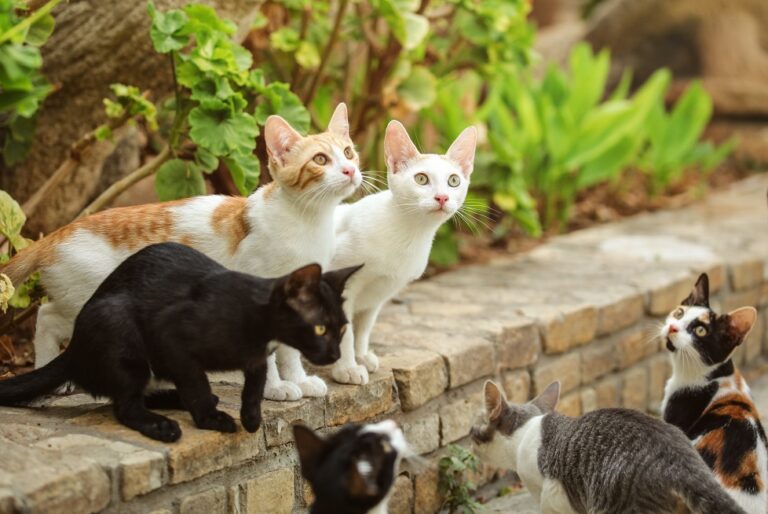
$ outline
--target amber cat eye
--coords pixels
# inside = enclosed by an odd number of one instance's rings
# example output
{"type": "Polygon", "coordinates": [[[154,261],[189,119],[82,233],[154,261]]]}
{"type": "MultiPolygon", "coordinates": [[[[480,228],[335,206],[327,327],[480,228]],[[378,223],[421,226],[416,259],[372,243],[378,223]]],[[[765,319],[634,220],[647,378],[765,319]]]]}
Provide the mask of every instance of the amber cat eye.
{"type": "Polygon", "coordinates": [[[325,154],[319,153],[313,157],[313,161],[318,164],[320,165],[324,165],[328,163],[328,158],[325,154]]]}
{"type": "Polygon", "coordinates": [[[677,319],[681,319],[683,317],[684,313],[684,309],[681,307],[679,307],[672,313],[673,317],[677,319]]]}
{"type": "Polygon", "coordinates": [[[351,147],[346,147],[344,150],[344,154],[346,158],[351,160],[352,159],[354,158],[354,153],[351,147]]]}
{"type": "Polygon", "coordinates": [[[694,330],[694,332],[697,336],[702,337],[706,336],[708,332],[706,328],[704,326],[698,325],[694,330]]]}
{"type": "Polygon", "coordinates": [[[317,336],[323,336],[326,332],[327,330],[325,325],[315,325],[314,327],[314,331],[317,336]]]}

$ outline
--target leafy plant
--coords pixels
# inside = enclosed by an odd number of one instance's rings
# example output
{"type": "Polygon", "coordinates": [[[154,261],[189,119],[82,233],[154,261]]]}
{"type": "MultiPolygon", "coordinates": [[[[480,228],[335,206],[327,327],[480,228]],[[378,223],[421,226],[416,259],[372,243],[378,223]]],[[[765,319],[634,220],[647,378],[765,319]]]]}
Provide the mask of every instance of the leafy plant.
{"type": "MultiPolygon", "coordinates": [[[[13,253],[20,251],[29,245],[29,241],[20,234],[26,221],[26,217],[20,206],[7,192],[0,190],[0,233],[8,242],[10,246],[10,254],[0,252],[0,263],[6,263],[13,253]]],[[[0,310],[5,311],[8,305],[17,308],[26,308],[32,303],[34,295],[38,293],[39,274],[35,273],[22,284],[12,284],[9,278],[4,275],[0,275],[0,310]]]]}
{"type": "Polygon", "coordinates": [[[479,459],[469,450],[457,445],[449,445],[448,450],[448,455],[440,459],[438,464],[439,480],[438,485],[440,492],[445,497],[442,508],[447,508],[451,514],[460,512],[474,514],[482,511],[483,506],[472,497],[478,487],[471,481],[467,475],[478,471],[479,459]]]}
{"type": "Polygon", "coordinates": [[[20,17],[17,13],[26,10],[25,3],[18,0],[0,0],[0,135],[4,163],[9,166],[20,162],[27,154],[35,128],[34,117],[41,103],[53,89],[40,72],[42,65],[42,58],[39,49],[47,40],[54,28],[54,19],[49,12],[62,0],[51,0],[26,17],[20,17]]]}

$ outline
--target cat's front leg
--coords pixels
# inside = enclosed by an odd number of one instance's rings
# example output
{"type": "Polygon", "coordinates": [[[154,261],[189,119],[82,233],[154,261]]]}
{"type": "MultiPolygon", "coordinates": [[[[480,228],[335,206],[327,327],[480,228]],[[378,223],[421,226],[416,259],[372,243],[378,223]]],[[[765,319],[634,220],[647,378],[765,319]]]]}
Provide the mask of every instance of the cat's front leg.
{"type": "Polygon", "coordinates": [[[241,418],[241,422],[243,426],[247,431],[252,433],[257,431],[262,421],[261,403],[264,396],[264,391],[267,378],[267,368],[266,364],[248,366],[244,371],[245,382],[242,393],[241,418]]]}
{"type": "Polygon", "coordinates": [[[197,428],[231,433],[236,432],[237,427],[233,418],[228,414],[217,409],[218,397],[213,394],[204,369],[190,359],[181,359],[177,357],[175,363],[176,368],[171,378],[175,384],[183,405],[190,412],[197,428]]]}
{"type": "Polygon", "coordinates": [[[303,367],[301,360],[301,353],[297,350],[286,345],[280,345],[276,351],[278,364],[280,373],[284,379],[298,386],[305,397],[321,397],[327,395],[327,386],[323,380],[319,377],[314,375],[307,375],[303,367]]]}
{"type": "Polygon", "coordinates": [[[344,307],[345,315],[350,322],[343,336],[340,347],[341,352],[341,356],[338,361],[334,364],[332,371],[332,375],[335,381],[344,384],[356,384],[358,385],[367,384],[369,379],[368,372],[365,366],[358,365],[355,358],[355,332],[356,328],[353,323],[354,313],[352,302],[348,299],[344,307]]]}
{"type": "Polygon", "coordinates": [[[355,334],[354,342],[356,361],[365,366],[369,373],[373,373],[377,371],[379,367],[379,362],[378,358],[370,348],[369,342],[371,333],[381,308],[381,304],[368,310],[357,313],[354,318],[355,334]]]}
{"type": "Polygon", "coordinates": [[[276,359],[276,352],[268,356],[267,361],[267,372],[265,389],[264,393],[264,397],[271,400],[280,401],[294,401],[302,398],[303,394],[299,386],[286,380],[281,379],[280,373],[277,366],[276,359]]]}

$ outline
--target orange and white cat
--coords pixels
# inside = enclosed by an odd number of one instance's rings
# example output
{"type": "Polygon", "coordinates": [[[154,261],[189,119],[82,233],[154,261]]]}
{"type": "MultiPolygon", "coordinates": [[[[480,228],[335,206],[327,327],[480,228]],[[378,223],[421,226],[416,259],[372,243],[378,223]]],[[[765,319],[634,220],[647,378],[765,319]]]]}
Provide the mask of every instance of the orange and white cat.
{"type": "MultiPolygon", "coordinates": [[[[103,279],[131,254],[147,245],[167,241],[179,242],[199,250],[228,268],[269,278],[276,277],[315,261],[327,269],[334,252],[334,210],[342,200],[352,194],[362,181],[358,156],[350,139],[346,105],[338,104],[325,133],[303,137],[280,116],[270,116],[264,128],[269,161],[269,169],[274,181],[245,198],[210,195],[170,202],[112,209],[76,221],[56,231],[22,251],[0,270],[17,284],[35,270],[40,270],[42,282],[51,300],[39,309],[35,340],[35,368],[44,366],[59,354],[60,344],[71,336],[75,317],[103,279]]],[[[324,396],[328,387],[318,376],[307,376],[302,366],[299,352],[281,344],[269,359],[265,398],[277,400],[294,400],[304,396],[324,396]]]]}

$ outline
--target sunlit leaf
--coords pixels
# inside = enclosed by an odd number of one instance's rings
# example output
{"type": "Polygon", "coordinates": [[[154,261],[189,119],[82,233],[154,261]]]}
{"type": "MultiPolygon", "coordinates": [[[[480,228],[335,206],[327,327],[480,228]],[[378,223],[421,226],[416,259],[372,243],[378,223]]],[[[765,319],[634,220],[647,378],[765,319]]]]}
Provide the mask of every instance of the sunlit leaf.
{"type": "Polygon", "coordinates": [[[202,173],[193,163],[179,159],[173,159],[166,162],[161,165],[156,174],[155,181],[155,187],[158,198],[162,201],[167,201],[205,194],[205,185],[202,173]]]}

